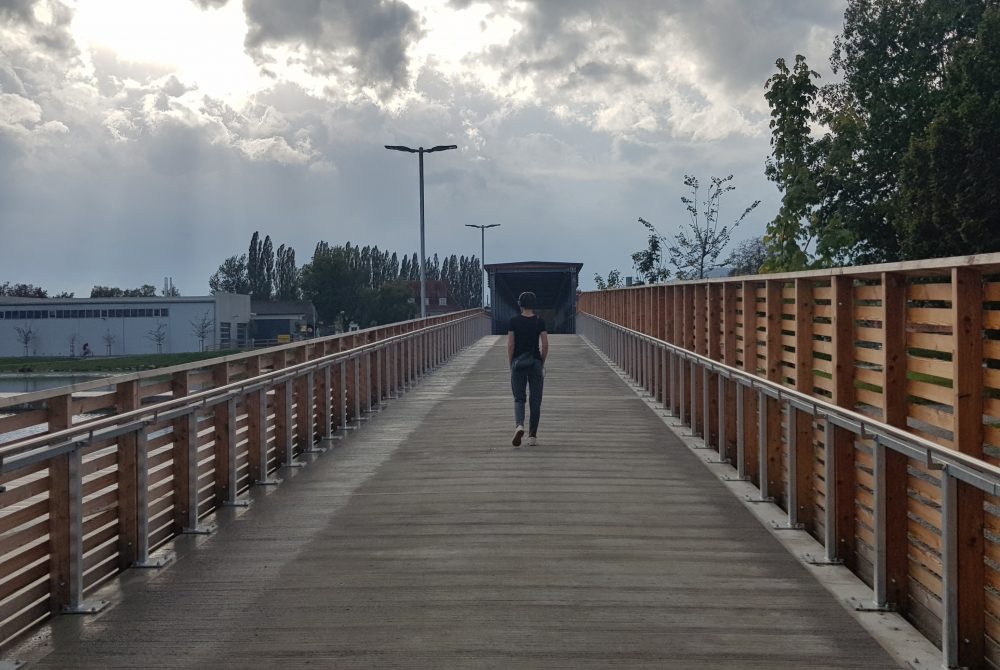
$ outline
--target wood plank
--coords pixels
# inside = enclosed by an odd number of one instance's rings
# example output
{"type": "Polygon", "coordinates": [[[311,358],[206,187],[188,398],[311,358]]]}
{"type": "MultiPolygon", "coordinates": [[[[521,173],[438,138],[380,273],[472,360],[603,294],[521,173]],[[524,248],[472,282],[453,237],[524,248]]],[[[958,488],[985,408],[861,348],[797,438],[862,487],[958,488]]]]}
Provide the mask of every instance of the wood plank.
{"type": "MultiPolygon", "coordinates": [[[[628,664],[652,667],[735,667],[749,657],[774,670],[810,667],[819,648],[825,665],[885,670],[897,665],[688,451],[656,416],[579,339],[555,337],[547,374],[554,390],[564,383],[588,393],[547,395],[539,446],[515,451],[507,446],[508,390],[502,346],[474,345],[345,443],[289,478],[276,495],[261,496],[235,522],[221,522],[219,532],[196,549],[197,560],[183,560],[154,580],[122,580],[120,600],[87,635],[52,635],[45,656],[31,663],[38,670],[87,665],[103,668],[116,653],[118,666],[143,667],[172,662],[163,649],[185,649],[175,663],[192,667],[276,665],[294,653],[335,659],[342,666],[371,664],[371,640],[379,640],[377,665],[384,667],[471,665],[506,667],[606,667],[622,662],[621,649],[630,649],[628,664]],[[601,433],[609,413],[631,430],[601,433]],[[468,426],[463,434],[441,426],[468,426]],[[689,644],[712,637],[719,644],[689,644]]],[[[103,575],[115,559],[111,555],[94,569],[103,575]]]]}

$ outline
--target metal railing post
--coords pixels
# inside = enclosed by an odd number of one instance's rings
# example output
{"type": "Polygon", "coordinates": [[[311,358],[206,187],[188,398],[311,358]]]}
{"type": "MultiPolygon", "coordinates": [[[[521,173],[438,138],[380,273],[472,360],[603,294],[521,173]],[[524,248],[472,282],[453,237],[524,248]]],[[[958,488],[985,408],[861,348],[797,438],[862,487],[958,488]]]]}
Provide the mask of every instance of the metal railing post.
{"type": "Polygon", "coordinates": [[[98,612],[108,604],[105,600],[84,602],[83,595],[85,586],[83,536],[83,486],[82,445],[78,445],[68,453],[68,483],[69,541],[67,546],[69,553],[68,594],[69,600],[60,611],[67,614],[90,614],[98,612]]]}
{"type": "Polygon", "coordinates": [[[941,639],[944,664],[946,668],[957,668],[959,664],[959,650],[960,640],[958,618],[958,481],[950,475],[948,468],[944,467],[940,472],[941,514],[942,520],[941,536],[942,540],[941,556],[942,562],[942,632],[941,639]]]}
{"type": "Polygon", "coordinates": [[[763,391],[758,390],[757,397],[758,432],[758,498],[747,498],[748,502],[760,503],[765,502],[774,502],[774,497],[769,495],[768,441],[767,406],[767,398],[763,391]]]}
{"type": "Polygon", "coordinates": [[[235,397],[228,399],[226,406],[226,417],[227,425],[225,433],[227,442],[226,459],[226,488],[223,499],[219,501],[219,506],[240,506],[245,507],[249,505],[249,501],[243,500],[238,500],[238,461],[237,446],[238,440],[236,426],[237,402],[235,397]]]}
{"type": "Polygon", "coordinates": [[[257,391],[258,395],[258,402],[260,409],[260,416],[258,426],[258,434],[257,441],[259,452],[259,456],[260,470],[259,477],[255,483],[258,485],[278,485],[282,480],[268,477],[268,444],[267,435],[268,431],[267,388],[262,388],[257,391]]]}
{"type": "Polygon", "coordinates": [[[187,416],[187,432],[189,437],[187,441],[186,476],[187,481],[186,488],[187,493],[186,508],[186,523],[181,532],[185,534],[210,534],[216,528],[212,525],[201,526],[199,522],[198,477],[198,453],[199,449],[198,422],[197,412],[193,410],[187,416]]]}
{"type": "Polygon", "coordinates": [[[153,560],[150,556],[150,551],[148,477],[148,442],[147,429],[145,425],[137,432],[135,445],[136,453],[136,509],[137,535],[136,560],[132,563],[132,567],[141,568],[157,568],[161,567],[174,558],[173,554],[164,554],[153,560]]]}

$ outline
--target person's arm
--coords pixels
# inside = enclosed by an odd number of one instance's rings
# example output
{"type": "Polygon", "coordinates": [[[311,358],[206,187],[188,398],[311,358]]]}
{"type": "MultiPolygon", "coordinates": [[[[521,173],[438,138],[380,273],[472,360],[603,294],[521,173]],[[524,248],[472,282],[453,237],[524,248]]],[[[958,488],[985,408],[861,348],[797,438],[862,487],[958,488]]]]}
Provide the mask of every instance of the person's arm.
{"type": "Polygon", "coordinates": [[[540,334],[540,338],[539,343],[540,347],[540,351],[542,359],[542,363],[544,364],[547,358],[548,352],[548,342],[547,331],[542,331],[540,334]]]}
{"type": "Polygon", "coordinates": [[[507,352],[508,364],[512,363],[513,356],[515,345],[515,337],[513,331],[509,331],[507,339],[507,352]]]}

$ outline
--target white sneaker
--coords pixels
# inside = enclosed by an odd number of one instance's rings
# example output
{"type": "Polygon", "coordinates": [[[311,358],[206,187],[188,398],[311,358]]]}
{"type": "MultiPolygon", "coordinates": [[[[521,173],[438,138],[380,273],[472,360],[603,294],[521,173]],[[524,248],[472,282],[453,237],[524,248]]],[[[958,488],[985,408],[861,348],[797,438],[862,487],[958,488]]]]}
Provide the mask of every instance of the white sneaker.
{"type": "Polygon", "coordinates": [[[523,426],[518,425],[515,430],[512,442],[513,447],[520,447],[521,443],[524,432],[525,432],[523,426]]]}
{"type": "Polygon", "coordinates": [[[536,446],[537,442],[537,438],[534,436],[529,436],[528,441],[528,446],[536,446]]]}

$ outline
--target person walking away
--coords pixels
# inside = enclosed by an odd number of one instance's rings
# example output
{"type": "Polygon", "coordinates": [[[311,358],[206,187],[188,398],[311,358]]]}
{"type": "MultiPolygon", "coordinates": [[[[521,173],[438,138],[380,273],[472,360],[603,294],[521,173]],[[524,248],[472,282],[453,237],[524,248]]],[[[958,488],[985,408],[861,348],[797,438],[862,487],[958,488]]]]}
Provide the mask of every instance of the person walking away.
{"type": "Polygon", "coordinates": [[[511,369],[511,385],[514,398],[515,422],[516,426],[512,442],[514,447],[520,447],[525,430],[524,426],[526,393],[526,386],[529,393],[530,421],[528,435],[528,446],[534,446],[537,442],[537,433],[540,417],[544,375],[544,364],[548,354],[548,338],[545,323],[534,311],[537,299],[535,294],[529,291],[520,294],[518,301],[521,313],[511,318],[508,331],[507,348],[508,361],[511,369]]]}

